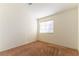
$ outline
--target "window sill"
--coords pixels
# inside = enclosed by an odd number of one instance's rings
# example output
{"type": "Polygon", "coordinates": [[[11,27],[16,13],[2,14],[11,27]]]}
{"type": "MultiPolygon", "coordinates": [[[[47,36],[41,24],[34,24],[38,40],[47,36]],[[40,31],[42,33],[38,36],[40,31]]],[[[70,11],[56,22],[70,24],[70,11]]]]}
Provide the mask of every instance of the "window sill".
{"type": "Polygon", "coordinates": [[[49,33],[51,32],[47,33],[39,33],[42,34],[55,34],[53,32],[49,33]]]}

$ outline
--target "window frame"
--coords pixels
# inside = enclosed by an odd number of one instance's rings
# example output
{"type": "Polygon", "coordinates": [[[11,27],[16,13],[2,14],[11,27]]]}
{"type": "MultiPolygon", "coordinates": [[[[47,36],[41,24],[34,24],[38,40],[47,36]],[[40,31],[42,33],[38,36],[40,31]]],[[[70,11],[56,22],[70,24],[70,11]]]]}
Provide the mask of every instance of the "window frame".
{"type": "Polygon", "coordinates": [[[54,33],[54,20],[47,20],[45,21],[39,21],[39,33],[42,34],[50,34],[54,33]],[[40,32],[40,23],[45,22],[49,22],[47,21],[52,21],[53,25],[52,23],[53,29],[52,27],[52,32],[40,32]]]}

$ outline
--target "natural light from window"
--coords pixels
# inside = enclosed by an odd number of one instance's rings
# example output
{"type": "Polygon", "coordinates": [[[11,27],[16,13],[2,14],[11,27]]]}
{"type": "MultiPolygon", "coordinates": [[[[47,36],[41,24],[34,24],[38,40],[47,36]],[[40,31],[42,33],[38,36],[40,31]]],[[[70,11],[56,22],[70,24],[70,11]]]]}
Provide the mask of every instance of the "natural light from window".
{"type": "Polygon", "coordinates": [[[40,22],[40,33],[53,33],[54,31],[54,21],[52,20],[50,21],[40,22]]]}

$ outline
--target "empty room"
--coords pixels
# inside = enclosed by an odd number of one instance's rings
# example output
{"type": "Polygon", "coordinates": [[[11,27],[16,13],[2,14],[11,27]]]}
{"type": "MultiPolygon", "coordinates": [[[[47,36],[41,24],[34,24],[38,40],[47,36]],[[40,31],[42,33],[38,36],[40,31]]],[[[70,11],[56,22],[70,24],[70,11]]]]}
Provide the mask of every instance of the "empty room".
{"type": "Polygon", "coordinates": [[[79,51],[79,21],[78,17],[79,11],[78,13],[79,9],[79,8],[77,3],[0,3],[0,56],[77,56],[79,55],[78,51],[79,51]]]}

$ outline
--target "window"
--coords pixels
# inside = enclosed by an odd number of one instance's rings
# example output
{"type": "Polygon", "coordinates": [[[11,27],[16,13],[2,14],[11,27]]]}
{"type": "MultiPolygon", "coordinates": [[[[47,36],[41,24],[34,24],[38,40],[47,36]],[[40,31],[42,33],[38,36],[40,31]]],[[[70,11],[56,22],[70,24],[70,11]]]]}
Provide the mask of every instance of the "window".
{"type": "Polygon", "coordinates": [[[40,22],[40,33],[53,33],[54,31],[54,21],[53,20],[51,21],[40,22]]]}

